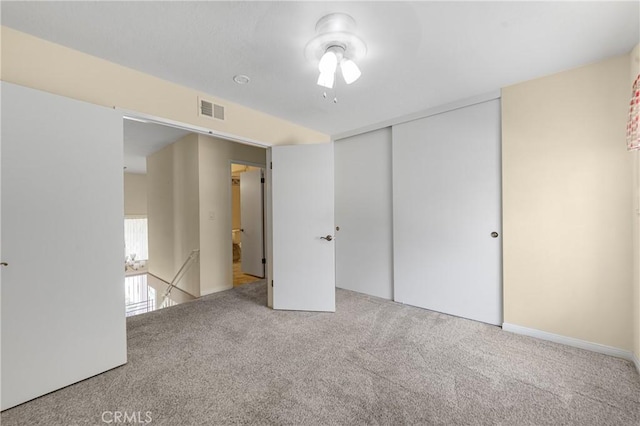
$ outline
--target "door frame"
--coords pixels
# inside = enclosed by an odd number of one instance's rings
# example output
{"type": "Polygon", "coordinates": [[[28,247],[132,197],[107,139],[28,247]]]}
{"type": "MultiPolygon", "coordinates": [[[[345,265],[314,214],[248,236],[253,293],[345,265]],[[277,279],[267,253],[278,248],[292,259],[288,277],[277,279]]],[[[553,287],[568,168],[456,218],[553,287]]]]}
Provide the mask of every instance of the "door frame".
{"type": "MultiPolygon", "coordinates": [[[[266,151],[266,162],[264,168],[265,182],[263,194],[264,201],[263,210],[263,215],[265,223],[263,230],[264,236],[263,241],[267,263],[265,269],[266,284],[268,289],[268,297],[267,306],[272,308],[272,289],[270,284],[272,281],[272,267],[270,267],[272,247],[269,204],[271,187],[270,180],[271,178],[269,169],[271,154],[270,148],[273,144],[240,136],[212,129],[148,114],[132,110],[115,107],[113,108],[122,114],[123,120],[127,119],[147,123],[158,124],[185,130],[203,135],[215,137],[237,143],[264,148],[266,151]]],[[[254,165],[258,167],[263,168],[261,164],[258,165],[245,162],[235,162],[238,164],[243,164],[254,165]]],[[[231,197],[231,189],[229,185],[229,197],[231,197]]],[[[229,165],[229,180],[231,166],[231,162],[229,165]]]]}
{"type": "MultiPolygon", "coordinates": [[[[266,232],[267,222],[266,199],[267,199],[266,182],[266,166],[258,163],[241,160],[229,160],[229,180],[232,180],[232,165],[235,164],[259,168],[262,172],[262,176],[265,180],[263,186],[261,203],[263,228],[262,233],[262,250],[263,258],[267,258],[266,254],[267,250],[266,232]]],[[[230,213],[231,217],[233,217],[233,199],[232,186],[230,182],[229,189],[229,196],[231,212],[230,213]]],[[[268,268],[264,263],[263,268],[264,279],[269,283],[267,272],[268,268]]]]}

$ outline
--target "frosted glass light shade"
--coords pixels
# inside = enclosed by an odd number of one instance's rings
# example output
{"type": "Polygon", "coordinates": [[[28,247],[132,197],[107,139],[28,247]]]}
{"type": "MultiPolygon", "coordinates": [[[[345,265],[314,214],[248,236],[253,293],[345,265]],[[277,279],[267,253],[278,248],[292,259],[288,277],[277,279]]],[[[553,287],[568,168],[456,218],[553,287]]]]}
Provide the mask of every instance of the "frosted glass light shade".
{"type": "Polygon", "coordinates": [[[321,72],[318,79],[317,84],[319,85],[330,89],[333,88],[335,76],[334,72],[329,73],[325,72],[321,72]]]}
{"type": "Polygon", "coordinates": [[[332,51],[328,51],[323,54],[318,67],[321,74],[331,74],[335,73],[337,67],[337,63],[338,63],[336,54],[332,51]]]}
{"type": "Polygon", "coordinates": [[[341,62],[341,69],[343,77],[346,83],[350,84],[354,82],[361,76],[361,72],[356,64],[350,60],[346,59],[341,62]]]}

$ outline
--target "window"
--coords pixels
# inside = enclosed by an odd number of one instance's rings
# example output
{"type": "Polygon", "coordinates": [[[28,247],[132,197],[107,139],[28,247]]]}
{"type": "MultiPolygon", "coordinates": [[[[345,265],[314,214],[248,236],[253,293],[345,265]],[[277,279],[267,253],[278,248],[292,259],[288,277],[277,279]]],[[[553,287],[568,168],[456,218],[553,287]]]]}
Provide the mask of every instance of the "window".
{"type": "Polygon", "coordinates": [[[124,219],[125,239],[125,257],[129,259],[137,261],[144,260],[148,260],[148,242],[147,217],[127,217],[124,219]]]}

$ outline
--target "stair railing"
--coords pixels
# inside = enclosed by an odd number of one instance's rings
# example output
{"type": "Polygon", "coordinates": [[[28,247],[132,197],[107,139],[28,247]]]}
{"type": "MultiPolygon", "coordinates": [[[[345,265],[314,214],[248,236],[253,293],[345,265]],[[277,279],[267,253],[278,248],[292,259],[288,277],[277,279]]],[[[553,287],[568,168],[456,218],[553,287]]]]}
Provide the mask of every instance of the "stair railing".
{"type": "Polygon", "coordinates": [[[163,296],[163,301],[161,307],[166,307],[165,305],[169,298],[171,291],[177,286],[180,281],[186,274],[189,270],[192,265],[199,259],[200,249],[194,249],[182,265],[172,280],[169,284],[169,286],[163,296]]]}

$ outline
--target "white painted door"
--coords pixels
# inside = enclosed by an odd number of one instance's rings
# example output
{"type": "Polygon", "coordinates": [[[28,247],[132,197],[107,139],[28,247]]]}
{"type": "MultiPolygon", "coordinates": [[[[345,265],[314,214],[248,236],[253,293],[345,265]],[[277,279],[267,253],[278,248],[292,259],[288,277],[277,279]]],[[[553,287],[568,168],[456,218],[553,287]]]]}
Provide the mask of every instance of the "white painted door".
{"type": "Polygon", "coordinates": [[[333,143],[326,144],[271,147],[271,188],[273,287],[273,309],[316,311],[335,311],[334,204],[334,174],[333,143]]]}
{"type": "Polygon", "coordinates": [[[243,272],[260,278],[264,277],[264,267],[263,260],[264,256],[263,233],[263,193],[262,170],[260,169],[246,171],[240,174],[241,226],[241,266],[243,272]]]}
{"type": "Polygon", "coordinates": [[[500,110],[499,99],[402,124],[393,127],[393,148],[394,297],[396,301],[433,310],[497,325],[502,321],[501,250],[500,110]]]}
{"type": "Polygon", "coordinates": [[[2,260],[10,265],[2,268],[1,327],[2,410],[8,408],[126,363],[126,335],[124,291],[123,164],[123,117],[114,110],[2,82],[1,232],[2,236],[2,260]]]}

